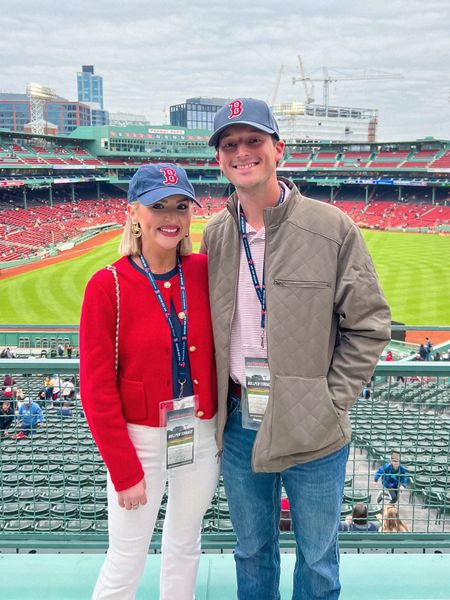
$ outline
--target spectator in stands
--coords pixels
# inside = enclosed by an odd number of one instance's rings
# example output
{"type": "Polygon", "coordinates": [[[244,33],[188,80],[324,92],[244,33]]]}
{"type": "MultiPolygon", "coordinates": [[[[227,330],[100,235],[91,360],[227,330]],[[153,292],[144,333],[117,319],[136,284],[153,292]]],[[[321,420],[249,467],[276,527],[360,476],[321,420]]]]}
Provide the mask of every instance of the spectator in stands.
{"type": "Polygon", "coordinates": [[[72,358],[73,348],[73,347],[70,343],[67,347],[67,356],[70,360],[72,358]]]}
{"type": "Polygon", "coordinates": [[[345,521],[339,524],[339,531],[348,532],[374,532],[378,531],[379,525],[368,520],[368,506],[364,503],[356,503],[352,510],[352,514],[347,517],[345,521]]]}
{"type": "Polygon", "coordinates": [[[290,503],[288,498],[281,498],[281,511],[279,527],[280,531],[290,531],[292,526],[290,511],[290,503]]]}
{"type": "Polygon", "coordinates": [[[425,339],[425,344],[426,356],[425,360],[429,361],[433,359],[432,358],[433,345],[431,341],[427,336],[425,339]]]}
{"type": "Polygon", "coordinates": [[[113,271],[104,268],[92,277],[86,288],[80,326],[80,373],[81,395],[87,420],[109,471],[108,503],[110,546],[94,592],[96,598],[134,598],[145,563],[149,545],[167,480],[167,461],[175,458],[161,442],[161,436],[166,439],[171,430],[165,431],[166,417],[165,405],[176,411],[180,399],[198,394],[198,409],[188,408],[186,415],[191,427],[196,427],[194,465],[191,464],[190,447],[183,443],[176,448],[185,455],[186,465],[181,472],[174,463],[168,483],[168,501],[162,539],[160,600],[192,600],[200,555],[200,531],[204,514],[216,489],[219,471],[215,438],[217,397],[212,328],[210,319],[206,257],[192,254],[189,232],[194,191],[183,169],[175,165],[154,163],[140,167],[131,180],[128,193],[128,217],[121,243],[122,258],[113,264],[113,271]],[[120,339],[116,339],[117,325],[120,329],[120,339]]]}
{"type": "Polygon", "coordinates": [[[441,361],[442,359],[440,352],[435,352],[433,360],[436,361],[441,361]]]}
{"type": "Polygon", "coordinates": [[[64,356],[64,345],[61,343],[59,343],[57,347],[57,349],[58,357],[61,358],[64,356]]]}
{"type": "Polygon", "coordinates": [[[4,358],[8,359],[15,358],[15,353],[11,351],[9,347],[8,347],[4,349],[3,350],[0,355],[0,358],[4,358]]]}
{"type": "Polygon", "coordinates": [[[382,501],[384,493],[386,492],[390,502],[390,503],[395,504],[398,500],[399,491],[404,489],[408,486],[409,480],[406,469],[400,462],[400,454],[396,451],[392,451],[389,463],[386,463],[377,470],[374,476],[374,481],[377,482],[381,477],[381,482],[382,488],[377,497],[377,501],[378,503],[382,501]]]}
{"type": "Polygon", "coordinates": [[[384,507],[382,518],[382,523],[379,529],[380,532],[385,532],[389,533],[396,532],[408,532],[408,528],[406,524],[399,518],[398,510],[397,506],[388,505],[384,507]]]}
{"type": "Polygon", "coordinates": [[[372,391],[371,388],[371,382],[368,382],[364,387],[362,390],[361,395],[361,397],[367,400],[371,398],[372,391]]]}
{"type": "Polygon", "coordinates": [[[320,598],[334,599],[339,596],[338,529],[350,438],[348,412],[361,391],[361,381],[368,381],[389,338],[389,310],[379,286],[369,254],[356,225],[336,207],[304,197],[289,179],[277,178],[276,165],[284,156],[284,145],[275,120],[266,102],[245,97],[227,104],[216,113],[210,145],[214,146],[220,169],[236,189],[226,208],[211,219],[205,227],[202,249],[207,254],[218,373],[219,403],[217,438],[222,457],[224,483],[237,540],[235,556],[239,600],[278,598],[280,560],[278,538],[281,481],[286,488],[298,548],[293,597],[297,600],[320,598]],[[249,404],[244,392],[254,356],[262,366],[271,390],[249,404]]]}
{"type": "Polygon", "coordinates": [[[2,395],[0,398],[1,405],[0,412],[0,437],[6,437],[9,435],[8,430],[10,426],[14,419],[14,409],[11,403],[9,396],[2,395]]]}
{"type": "Polygon", "coordinates": [[[16,384],[16,379],[15,379],[10,375],[8,374],[4,376],[3,382],[3,386],[10,386],[10,387],[16,384]]]}
{"type": "Polygon", "coordinates": [[[52,397],[55,384],[55,380],[54,380],[52,375],[47,375],[44,380],[44,384],[47,402],[51,405],[52,403],[52,397]]]}
{"type": "Polygon", "coordinates": [[[72,410],[70,402],[66,401],[64,401],[61,407],[57,410],[57,415],[63,418],[72,417],[72,410]]]}
{"type": "Polygon", "coordinates": [[[30,397],[25,397],[23,402],[18,411],[17,424],[20,428],[20,430],[14,437],[17,439],[23,439],[35,433],[38,427],[44,427],[44,416],[42,410],[38,404],[31,401],[30,397]]]}
{"type": "Polygon", "coordinates": [[[43,389],[39,390],[36,402],[38,403],[41,408],[45,408],[46,402],[45,389],[41,388],[43,389]]]}
{"type": "Polygon", "coordinates": [[[70,377],[66,377],[63,382],[61,388],[61,394],[63,401],[67,401],[70,397],[73,397],[74,393],[74,384],[70,377]]]}
{"type": "Polygon", "coordinates": [[[7,387],[3,389],[3,395],[7,397],[11,400],[13,400],[13,390],[11,387],[7,387]]]}
{"type": "Polygon", "coordinates": [[[393,354],[391,350],[389,350],[386,355],[385,360],[385,361],[389,362],[394,360],[393,354]]]}
{"type": "Polygon", "coordinates": [[[424,345],[425,344],[420,344],[418,354],[419,359],[422,360],[427,360],[427,351],[424,345]]]}

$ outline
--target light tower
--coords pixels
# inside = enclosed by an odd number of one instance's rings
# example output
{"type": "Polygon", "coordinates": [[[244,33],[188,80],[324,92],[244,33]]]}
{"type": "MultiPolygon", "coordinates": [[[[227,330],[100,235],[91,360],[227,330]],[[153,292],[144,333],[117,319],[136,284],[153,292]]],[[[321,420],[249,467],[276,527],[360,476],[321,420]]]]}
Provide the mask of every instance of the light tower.
{"type": "Polygon", "coordinates": [[[56,96],[54,90],[48,87],[32,83],[28,83],[26,90],[27,94],[30,99],[31,119],[30,121],[32,133],[43,135],[45,131],[44,108],[47,101],[55,98],[56,96]]]}

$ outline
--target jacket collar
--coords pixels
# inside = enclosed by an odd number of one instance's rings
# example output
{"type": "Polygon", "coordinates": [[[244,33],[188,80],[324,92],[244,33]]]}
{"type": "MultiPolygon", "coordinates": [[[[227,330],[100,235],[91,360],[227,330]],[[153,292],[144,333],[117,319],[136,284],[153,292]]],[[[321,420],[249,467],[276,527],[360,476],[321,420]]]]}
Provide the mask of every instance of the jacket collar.
{"type": "MultiPolygon", "coordinates": [[[[283,177],[278,177],[277,179],[285,184],[290,190],[290,192],[283,203],[279,206],[264,209],[264,219],[266,227],[276,227],[289,218],[297,203],[297,202],[301,201],[302,197],[297,187],[290,180],[283,177]]],[[[237,211],[238,203],[238,197],[236,192],[232,193],[227,202],[226,207],[238,225],[239,220],[237,211]]]]}

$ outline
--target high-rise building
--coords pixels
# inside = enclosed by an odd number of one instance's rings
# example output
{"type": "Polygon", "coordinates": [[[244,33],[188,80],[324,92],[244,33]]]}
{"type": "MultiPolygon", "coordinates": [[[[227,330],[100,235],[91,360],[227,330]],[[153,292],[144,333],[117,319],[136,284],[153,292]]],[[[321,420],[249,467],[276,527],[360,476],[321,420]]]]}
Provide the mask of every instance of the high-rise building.
{"type": "Polygon", "coordinates": [[[94,74],[94,65],[82,65],[82,72],[77,72],[77,79],[78,101],[86,103],[94,103],[98,104],[98,108],[103,110],[104,107],[103,102],[103,77],[94,74]]]}
{"type": "Polygon", "coordinates": [[[231,100],[219,98],[200,98],[189,98],[182,104],[170,106],[170,124],[183,127],[196,129],[201,128],[213,130],[213,122],[216,112],[225,104],[231,100]]]}

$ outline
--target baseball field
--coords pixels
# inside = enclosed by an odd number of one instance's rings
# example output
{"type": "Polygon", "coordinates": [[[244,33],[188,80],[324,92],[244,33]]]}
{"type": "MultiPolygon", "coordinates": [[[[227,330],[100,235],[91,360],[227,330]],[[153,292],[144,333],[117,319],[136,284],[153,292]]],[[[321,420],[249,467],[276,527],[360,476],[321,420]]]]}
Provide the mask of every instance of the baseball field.
{"type": "MultiPolygon", "coordinates": [[[[392,319],[411,325],[448,325],[450,321],[450,237],[423,234],[363,231],[364,235],[380,277],[383,288],[391,307],[392,319]]],[[[6,270],[0,280],[0,324],[74,324],[78,323],[84,287],[90,276],[97,270],[119,258],[117,251],[119,236],[107,242],[71,258],[39,268],[9,277],[6,270]]],[[[193,223],[192,228],[194,248],[198,249],[204,223],[193,223]]]]}

